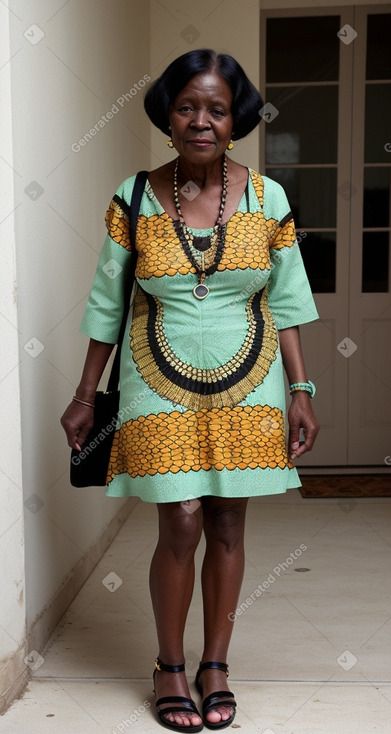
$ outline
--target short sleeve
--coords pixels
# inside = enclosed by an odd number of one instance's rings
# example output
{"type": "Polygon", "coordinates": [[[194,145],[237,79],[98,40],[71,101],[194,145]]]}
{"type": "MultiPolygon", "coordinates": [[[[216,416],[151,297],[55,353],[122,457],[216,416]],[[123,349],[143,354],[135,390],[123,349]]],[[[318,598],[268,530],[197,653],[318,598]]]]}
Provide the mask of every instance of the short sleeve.
{"type": "Polygon", "coordinates": [[[90,337],[99,341],[113,344],[117,344],[124,308],[124,290],[131,259],[131,250],[129,224],[130,203],[135,177],[131,177],[122,183],[111,200],[105,216],[107,234],[99,257],[95,274],[80,327],[80,331],[90,337]]]}
{"type": "Polygon", "coordinates": [[[302,258],[296,236],[293,216],[284,189],[278,184],[270,179],[264,177],[264,210],[265,216],[274,218],[279,222],[270,244],[271,270],[269,282],[268,304],[278,330],[283,329],[313,321],[319,318],[302,258]]]}

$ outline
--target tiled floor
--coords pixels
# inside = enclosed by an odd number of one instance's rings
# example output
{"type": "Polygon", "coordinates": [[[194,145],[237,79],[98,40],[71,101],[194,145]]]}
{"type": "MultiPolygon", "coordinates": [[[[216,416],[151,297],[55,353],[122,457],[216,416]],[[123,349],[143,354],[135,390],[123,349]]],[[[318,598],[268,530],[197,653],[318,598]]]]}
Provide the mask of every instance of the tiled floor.
{"type": "MultiPolygon", "coordinates": [[[[290,490],[287,494],[251,500],[248,513],[246,544],[247,566],[241,596],[242,609],[236,623],[230,654],[230,685],[239,703],[233,728],[247,734],[391,734],[391,690],[390,517],[391,499],[335,500],[302,499],[298,490],[290,490]]],[[[0,719],[0,729],[8,734],[120,734],[131,731],[143,733],[164,731],[154,719],[151,674],[157,648],[148,589],[148,570],[156,539],[156,506],[139,503],[68,611],[43,654],[44,662],[37,668],[24,696],[0,719]]],[[[200,585],[198,581],[188,620],[186,642],[187,672],[193,681],[202,638],[200,585]]],[[[200,545],[197,558],[199,568],[203,549],[200,545]]]]}

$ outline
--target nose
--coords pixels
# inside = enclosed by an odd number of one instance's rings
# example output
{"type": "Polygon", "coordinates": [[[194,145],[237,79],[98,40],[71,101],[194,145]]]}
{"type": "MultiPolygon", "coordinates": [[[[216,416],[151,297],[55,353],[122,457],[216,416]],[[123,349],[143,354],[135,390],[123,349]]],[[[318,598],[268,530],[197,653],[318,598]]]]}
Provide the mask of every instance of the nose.
{"type": "Polygon", "coordinates": [[[210,123],[207,110],[204,109],[194,110],[192,118],[192,125],[198,129],[204,129],[210,127],[210,123]]]}

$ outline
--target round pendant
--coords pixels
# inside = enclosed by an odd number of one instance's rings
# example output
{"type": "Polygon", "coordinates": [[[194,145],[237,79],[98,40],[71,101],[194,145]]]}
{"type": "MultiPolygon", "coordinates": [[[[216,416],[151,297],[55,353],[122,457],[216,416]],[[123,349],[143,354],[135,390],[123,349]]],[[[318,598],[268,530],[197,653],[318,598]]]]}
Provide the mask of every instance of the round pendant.
{"type": "Polygon", "coordinates": [[[209,289],[206,285],[202,284],[198,284],[193,290],[193,295],[194,295],[196,299],[201,300],[205,298],[209,293],[209,289]]]}
{"type": "Polygon", "coordinates": [[[193,236],[193,246],[198,250],[202,252],[206,251],[210,248],[212,244],[212,240],[210,236],[204,237],[199,237],[193,236]]]}

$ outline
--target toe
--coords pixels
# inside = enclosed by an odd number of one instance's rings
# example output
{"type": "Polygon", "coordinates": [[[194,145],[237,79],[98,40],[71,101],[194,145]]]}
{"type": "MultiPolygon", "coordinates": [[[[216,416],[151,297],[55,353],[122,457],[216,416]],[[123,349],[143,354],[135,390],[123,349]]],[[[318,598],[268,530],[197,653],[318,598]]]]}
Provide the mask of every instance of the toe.
{"type": "Polygon", "coordinates": [[[225,707],[221,706],[211,711],[206,715],[206,719],[211,723],[215,724],[221,721],[227,721],[231,717],[233,713],[233,709],[230,707],[225,707]]]}
{"type": "Polygon", "coordinates": [[[190,717],[191,723],[191,725],[196,726],[200,726],[202,723],[202,719],[199,715],[195,714],[190,717]]]}
{"type": "Polygon", "coordinates": [[[192,725],[196,726],[200,726],[203,722],[202,723],[202,719],[199,715],[195,715],[191,717],[192,723],[192,725]]]}
{"type": "Polygon", "coordinates": [[[207,721],[214,724],[218,723],[221,721],[221,717],[219,713],[215,710],[213,710],[207,713],[206,717],[207,721]]]}
{"type": "Polygon", "coordinates": [[[175,723],[180,726],[184,727],[184,728],[189,726],[190,724],[188,716],[180,714],[179,714],[175,716],[175,723]]]}
{"type": "Polygon", "coordinates": [[[166,718],[170,723],[175,724],[184,728],[191,726],[198,726],[202,724],[202,720],[201,717],[195,714],[189,714],[184,712],[182,713],[172,713],[164,714],[164,718],[166,718]]]}
{"type": "Polygon", "coordinates": [[[219,709],[219,712],[221,716],[222,720],[224,720],[224,721],[228,719],[232,716],[233,712],[233,709],[230,707],[223,707],[219,709]]]}

